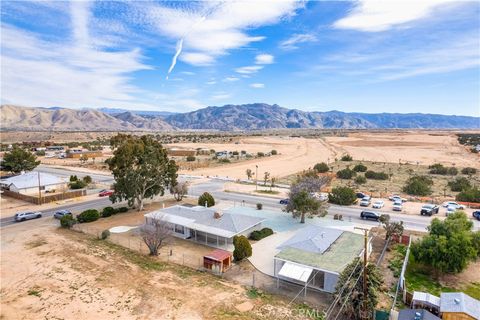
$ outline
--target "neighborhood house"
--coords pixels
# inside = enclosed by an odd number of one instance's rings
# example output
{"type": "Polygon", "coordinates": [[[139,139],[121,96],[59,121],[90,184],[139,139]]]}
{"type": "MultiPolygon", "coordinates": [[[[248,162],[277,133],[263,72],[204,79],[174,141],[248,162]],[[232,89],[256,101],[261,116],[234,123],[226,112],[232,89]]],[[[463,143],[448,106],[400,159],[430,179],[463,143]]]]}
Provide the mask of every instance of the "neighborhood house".
{"type": "Polygon", "coordinates": [[[221,247],[230,250],[232,249],[234,236],[242,235],[249,236],[251,232],[262,228],[262,223],[265,219],[239,214],[234,214],[226,212],[222,212],[218,209],[208,208],[200,206],[190,207],[177,205],[146,214],[145,215],[147,225],[153,219],[159,219],[168,222],[174,236],[186,239],[190,239],[214,247],[221,247]]]}
{"type": "Polygon", "coordinates": [[[4,189],[9,190],[13,192],[28,195],[38,195],[39,190],[45,192],[50,192],[66,190],[68,187],[67,181],[54,175],[46,173],[33,172],[29,172],[23,174],[11,177],[6,179],[0,180],[0,186],[4,189]]]}
{"type": "Polygon", "coordinates": [[[278,247],[281,251],[274,257],[274,272],[277,280],[283,280],[299,284],[314,289],[333,293],[338,281],[339,275],[354,258],[358,257],[363,253],[364,243],[364,237],[358,234],[346,231],[329,228],[314,226],[310,226],[300,230],[291,238],[278,247]]]}

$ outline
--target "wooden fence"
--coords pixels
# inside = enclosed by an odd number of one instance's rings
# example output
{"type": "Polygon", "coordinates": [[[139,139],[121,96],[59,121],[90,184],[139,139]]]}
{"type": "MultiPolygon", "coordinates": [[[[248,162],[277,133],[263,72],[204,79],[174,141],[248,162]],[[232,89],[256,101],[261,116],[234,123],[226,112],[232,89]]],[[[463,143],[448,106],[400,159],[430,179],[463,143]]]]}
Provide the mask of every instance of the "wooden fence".
{"type": "Polygon", "coordinates": [[[25,201],[36,204],[41,204],[53,202],[63,200],[74,198],[86,195],[86,189],[82,189],[80,190],[76,190],[63,193],[52,194],[44,195],[40,198],[37,196],[28,195],[15,192],[8,190],[3,190],[3,195],[6,196],[25,201]]]}

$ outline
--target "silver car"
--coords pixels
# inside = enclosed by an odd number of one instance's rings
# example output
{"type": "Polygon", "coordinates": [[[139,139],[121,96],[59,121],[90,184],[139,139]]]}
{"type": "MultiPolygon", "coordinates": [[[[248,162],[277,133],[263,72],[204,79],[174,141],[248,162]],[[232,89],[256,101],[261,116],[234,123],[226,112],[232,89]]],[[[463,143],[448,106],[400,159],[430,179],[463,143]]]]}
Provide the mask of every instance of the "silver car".
{"type": "Polygon", "coordinates": [[[72,215],[73,214],[69,211],[67,210],[59,210],[54,213],[54,218],[59,219],[60,219],[64,216],[68,215],[72,215]]]}
{"type": "Polygon", "coordinates": [[[21,212],[16,214],[15,215],[14,220],[18,222],[33,219],[40,218],[42,217],[42,213],[40,212],[21,212]]]}

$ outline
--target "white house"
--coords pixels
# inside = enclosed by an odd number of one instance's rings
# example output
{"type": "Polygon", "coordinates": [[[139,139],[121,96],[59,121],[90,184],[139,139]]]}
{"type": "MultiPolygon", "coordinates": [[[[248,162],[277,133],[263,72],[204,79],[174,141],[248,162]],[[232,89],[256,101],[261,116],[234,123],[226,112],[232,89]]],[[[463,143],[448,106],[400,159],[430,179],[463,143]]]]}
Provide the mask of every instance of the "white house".
{"type": "Polygon", "coordinates": [[[277,248],[281,250],[274,258],[274,274],[277,279],[299,284],[303,286],[322,291],[333,293],[340,274],[348,264],[363,253],[364,243],[364,238],[362,235],[342,230],[316,226],[309,226],[300,230],[292,237],[277,248]]]}
{"type": "Polygon", "coordinates": [[[223,213],[217,209],[202,207],[203,206],[189,207],[176,205],[167,208],[145,214],[146,221],[147,225],[151,219],[160,219],[169,223],[174,236],[199,242],[206,245],[230,249],[233,243],[233,237],[241,235],[249,236],[251,232],[262,228],[262,223],[265,219],[239,214],[223,213]]]}
{"type": "Polygon", "coordinates": [[[65,190],[68,188],[68,184],[66,180],[62,178],[47,173],[33,172],[30,172],[0,180],[0,186],[5,189],[18,193],[29,195],[33,195],[38,194],[40,188],[41,192],[59,191],[65,190]]]}

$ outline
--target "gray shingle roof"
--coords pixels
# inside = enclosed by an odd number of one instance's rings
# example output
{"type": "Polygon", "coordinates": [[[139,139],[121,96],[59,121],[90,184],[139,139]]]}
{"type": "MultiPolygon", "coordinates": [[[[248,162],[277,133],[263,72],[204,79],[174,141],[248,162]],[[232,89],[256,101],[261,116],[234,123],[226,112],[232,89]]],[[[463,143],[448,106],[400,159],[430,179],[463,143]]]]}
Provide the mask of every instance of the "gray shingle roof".
{"type": "Polygon", "coordinates": [[[310,226],[305,228],[301,229],[301,232],[297,232],[294,236],[279,246],[279,249],[287,248],[288,247],[298,249],[309,252],[316,253],[322,253],[326,250],[339,238],[343,231],[338,229],[326,228],[315,226],[310,226]]]}
{"type": "Polygon", "coordinates": [[[438,317],[426,310],[420,309],[402,309],[404,310],[400,310],[398,318],[398,320],[440,320],[440,318],[438,317]]]}
{"type": "Polygon", "coordinates": [[[194,224],[186,227],[202,226],[210,229],[213,234],[217,234],[216,230],[223,230],[222,236],[228,234],[232,236],[242,232],[264,221],[265,219],[239,214],[231,214],[227,212],[223,213],[220,218],[214,218],[214,213],[219,210],[199,206],[197,207],[188,207],[177,205],[159,211],[160,214],[166,214],[180,217],[190,219],[194,221],[194,224]]]}
{"type": "Polygon", "coordinates": [[[39,177],[41,186],[46,186],[59,184],[66,183],[65,179],[47,173],[29,172],[23,174],[0,180],[0,184],[4,185],[9,186],[13,184],[16,188],[21,189],[29,188],[38,187],[39,183],[39,177]]]}
{"type": "Polygon", "coordinates": [[[440,312],[453,312],[464,313],[469,315],[475,319],[480,319],[480,301],[473,298],[466,294],[462,292],[452,292],[450,293],[441,293],[440,300],[440,312]]]}

